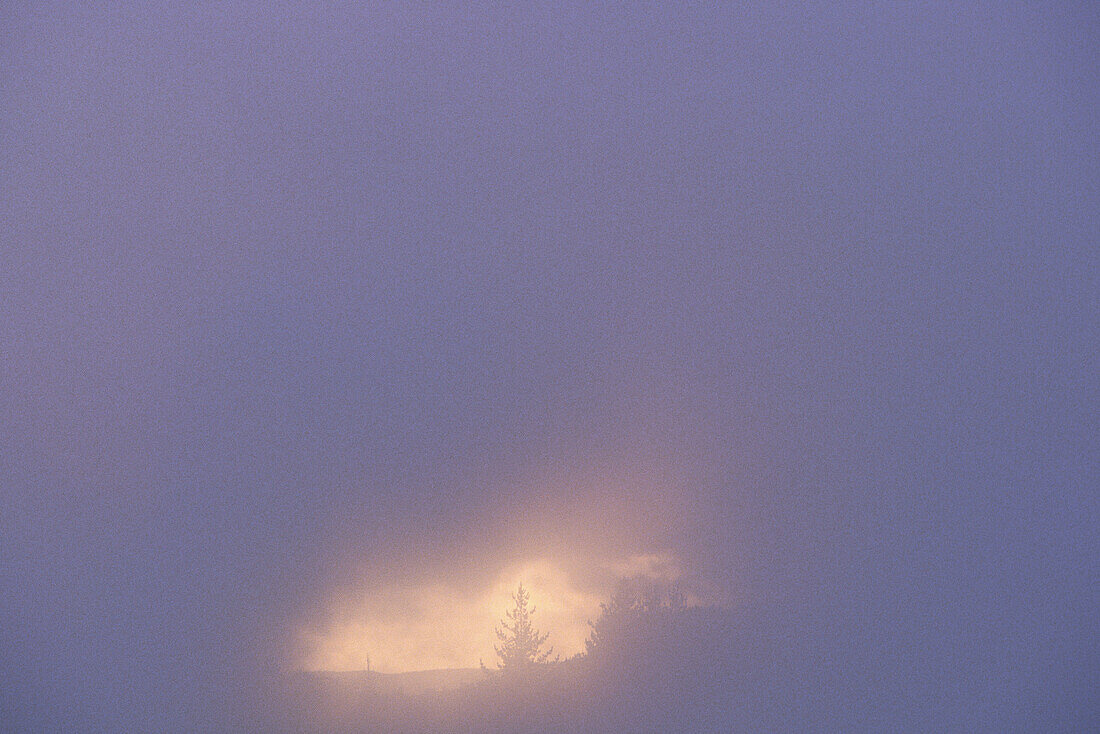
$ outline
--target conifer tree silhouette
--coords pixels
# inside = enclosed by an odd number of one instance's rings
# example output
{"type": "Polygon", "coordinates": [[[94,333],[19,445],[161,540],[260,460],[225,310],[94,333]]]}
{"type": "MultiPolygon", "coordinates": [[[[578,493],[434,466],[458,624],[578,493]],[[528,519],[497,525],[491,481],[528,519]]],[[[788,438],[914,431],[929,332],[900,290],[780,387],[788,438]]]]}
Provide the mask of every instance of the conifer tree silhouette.
{"type": "Polygon", "coordinates": [[[499,659],[498,669],[503,672],[515,672],[529,669],[536,665],[547,662],[553,648],[541,649],[550,634],[541,634],[534,628],[531,618],[535,611],[534,607],[528,608],[529,594],[523,587],[521,583],[512,597],[515,604],[514,608],[506,613],[506,617],[495,631],[497,637],[501,643],[493,646],[499,659]]]}

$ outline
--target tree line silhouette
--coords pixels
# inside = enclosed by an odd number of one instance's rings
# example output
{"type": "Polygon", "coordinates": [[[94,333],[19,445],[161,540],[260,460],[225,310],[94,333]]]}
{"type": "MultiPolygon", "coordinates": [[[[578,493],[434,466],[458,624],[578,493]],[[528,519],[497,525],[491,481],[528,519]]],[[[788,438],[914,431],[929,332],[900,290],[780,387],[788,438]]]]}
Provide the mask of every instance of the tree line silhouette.
{"type": "MultiPolygon", "coordinates": [[[[623,580],[607,602],[601,603],[598,618],[589,621],[590,632],[585,641],[585,651],[565,661],[571,663],[583,661],[604,663],[618,661],[660,641],[674,631],[688,610],[684,596],[676,586],[642,578],[623,580]]],[[[550,633],[542,633],[534,625],[535,606],[530,606],[530,594],[521,583],[512,597],[514,606],[494,631],[499,642],[494,648],[498,658],[496,671],[492,671],[482,662],[481,669],[506,675],[530,672],[540,666],[561,661],[560,656],[552,659],[553,647],[544,647],[550,633]]]]}
{"type": "Polygon", "coordinates": [[[476,731],[515,732],[640,732],[753,730],[755,720],[784,710],[785,702],[770,699],[754,680],[763,671],[782,671],[786,660],[767,647],[768,638],[748,631],[734,610],[716,606],[689,606],[674,585],[642,577],[622,582],[590,622],[584,650],[566,659],[554,654],[549,633],[538,628],[538,615],[528,588],[520,585],[512,596],[512,606],[496,626],[495,663],[491,668],[482,663],[482,675],[453,688],[408,693],[367,684],[359,689],[350,684],[343,699],[337,686],[304,686],[297,691],[296,706],[317,721],[298,719],[288,730],[339,732],[388,731],[433,732],[476,731]],[[744,697],[748,691],[763,691],[756,699],[744,697]]]}

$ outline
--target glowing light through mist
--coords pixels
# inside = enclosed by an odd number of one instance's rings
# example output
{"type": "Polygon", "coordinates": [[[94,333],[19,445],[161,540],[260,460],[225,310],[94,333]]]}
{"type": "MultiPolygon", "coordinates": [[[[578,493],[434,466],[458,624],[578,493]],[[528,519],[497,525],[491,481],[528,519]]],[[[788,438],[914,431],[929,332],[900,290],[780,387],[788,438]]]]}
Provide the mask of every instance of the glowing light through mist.
{"type": "Polygon", "coordinates": [[[589,620],[595,619],[618,580],[639,576],[672,582],[681,576],[678,561],[669,555],[647,554],[600,561],[592,565],[598,573],[585,575],[546,558],[509,566],[488,587],[475,592],[442,582],[421,585],[346,592],[342,601],[333,605],[327,625],[308,627],[300,633],[301,656],[297,665],[310,671],[339,671],[371,669],[381,672],[477,667],[482,660],[488,666],[495,667],[494,630],[512,604],[512,594],[520,582],[530,591],[535,610],[535,625],[548,634],[554,653],[564,658],[584,650],[589,620]]]}

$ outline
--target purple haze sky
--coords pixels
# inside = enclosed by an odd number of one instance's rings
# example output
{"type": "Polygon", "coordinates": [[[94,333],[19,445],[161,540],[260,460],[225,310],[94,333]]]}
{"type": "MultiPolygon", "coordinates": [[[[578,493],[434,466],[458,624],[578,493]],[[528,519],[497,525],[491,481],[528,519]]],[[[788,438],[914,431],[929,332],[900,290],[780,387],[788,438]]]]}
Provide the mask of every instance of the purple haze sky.
{"type": "MultiPolygon", "coordinates": [[[[1100,14],[1095,4],[898,4],[802,8],[625,5],[621,7],[326,5],[5,3],[0,23],[0,716],[22,731],[198,730],[243,720],[264,706],[262,679],[287,631],[327,593],[368,566],[429,574],[457,551],[480,560],[521,552],[496,540],[502,504],[569,507],[568,481],[537,490],[507,480],[530,472],[566,476],[641,456],[688,469],[687,508],[658,544],[747,599],[745,610],[789,631],[790,656],[807,666],[800,699],[809,725],[872,720],[907,728],[1070,729],[1096,723],[1100,644],[1097,353],[1100,217],[1100,14]]],[[[553,508],[538,523],[553,535],[553,508]]]]}

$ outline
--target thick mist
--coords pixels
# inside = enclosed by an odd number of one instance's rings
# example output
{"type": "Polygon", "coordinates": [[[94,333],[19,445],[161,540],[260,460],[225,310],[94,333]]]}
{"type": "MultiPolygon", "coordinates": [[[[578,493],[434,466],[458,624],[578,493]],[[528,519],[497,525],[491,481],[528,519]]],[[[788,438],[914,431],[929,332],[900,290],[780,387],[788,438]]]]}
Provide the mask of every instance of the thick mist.
{"type": "Polygon", "coordinates": [[[772,730],[1083,730],[1096,721],[1097,621],[1097,239],[1100,232],[1097,11],[1087,5],[848,8],[621,6],[419,8],[351,3],[294,9],[257,3],[4,3],[0,19],[0,717],[15,732],[293,730],[286,676],[301,664],[301,631],[328,628],[349,596],[446,583],[450,599],[478,599],[512,567],[546,558],[571,572],[569,588],[602,597],[593,569],[644,554],[668,555],[722,616],[698,618],[737,643],[707,648],[722,676],[694,671],[647,702],[560,694],[606,723],[673,720],[719,731],[762,724],[772,730]]]}

